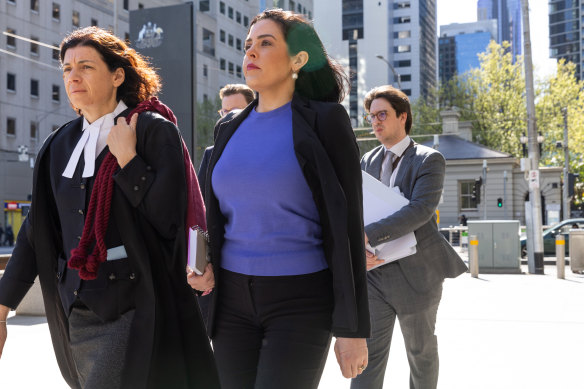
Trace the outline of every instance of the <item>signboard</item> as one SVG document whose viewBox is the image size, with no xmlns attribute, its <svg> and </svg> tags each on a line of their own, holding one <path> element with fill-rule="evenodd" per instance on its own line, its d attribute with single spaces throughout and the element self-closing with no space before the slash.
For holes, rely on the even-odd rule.
<svg viewBox="0 0 584 389">
<path fill-rule="evenodd" d="M 162 89 L 158 99 L 171 108 L 177 118 L 179 128 L 192 157 L 193 154 L 194 103 L 193 78 L 194 55 L 193 32 L 193 2 L 176 5 L 156 8 L 141 9 L 130 11 L 130 38 L 131 46 L 136 49 L 139 53 L 148 57 L 162 79 Z"/>
<path fill-rule="evenodd" d="M 529 177 L 528 179 L 529 183 L 529 187 L 530 189 L 534 189 L 539 188 L 540 184 L 540 174 L 539 170 L 530 170 L 529 173 Z"/>
</svg>

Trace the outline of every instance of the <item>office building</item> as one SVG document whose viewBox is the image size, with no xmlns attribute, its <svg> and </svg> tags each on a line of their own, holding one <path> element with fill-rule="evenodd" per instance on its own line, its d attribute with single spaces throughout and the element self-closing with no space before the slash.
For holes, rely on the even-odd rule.
<svg viewBox="0 0 584 389">
<path fill-rule="evenodd" d="M 584 2 L 581 0 L 549 0 L 549 23 L 550 45 L 550 57 L 558 59 L 562 58 L 572 63 L 576 64 L 576 77 L 580 80 L 584 80 L 584 32 L 582 28 L 584 9 Z"/>
<path fill-rule="evenodd" d="M 508 41 L 511 45 L 510 49 L 515 62 L 516 56 L 521 55 L 523 51 L 523 45 L 521 0 L 477 0 L 477 20 L 480 21 L 493 19 L 497 19 L 497 41 L 500 45 L 504 41 Z"/>
<path fill-rule="evenodd" d="M 491 40 L 497 40 L 497 20 L 482 20 L 482 21 L 467 23 L 456 23 L 440 26 L 439 47 L 439 78 L 441 82 L 445 82 L 452 78 L 455 74 L 462 74 L 473 68 L 478 68 L 480 64 L 478 54 L 485 51 Z"/>
<path fill-rule="evenodd" d="M 421 96 L 426 96 L 436 84 L 437 75 L 436 0 L 403 0 L 386 2 L 358 0 L 342 0 L 342 7 L 331 7 L 329 2 L 314 2 L 315 26 L 329 54 L 343 65 L 351 75 L 351 93 L 345 102 L 354 126 L 362 125 L 363 109 L 362 104 L 365 94 L 376 85 L 390 84 L 399 87 L 414 101 Z"/>
</svg>

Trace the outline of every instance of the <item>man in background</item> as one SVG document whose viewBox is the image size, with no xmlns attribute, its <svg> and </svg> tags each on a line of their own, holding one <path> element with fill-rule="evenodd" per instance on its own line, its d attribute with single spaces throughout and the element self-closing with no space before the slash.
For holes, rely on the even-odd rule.
<svg viewBox="0 0 584 389">
<path fill-rule="evenodd" d="M 221 118 L 220 120 L 229 120 L 227 117 L 229 113 L 235 110 L 241 110 L 254 100 L 255 96 L 253 90 L 244 84 L 229 84 L 220 89 L 219 96 L 222 102 L 222 107 L 218 112 Z M 197 175 L 201 191 L 204 199 L 205 194 L 206 178 L 206 172 L 209 160 L 214 146 L 210 146 L 205 149 Z"/>
<path fill-rule="evenodd" d="M 398 317 L 403 336 L 410 369 L 410 388 L 436 388 L 439 368 L 437 339 L 434 333 L 437 313 L 442 294 L 442 285 L 445 278 L 455 277 L 468 270 L 462 260 L 438 230 L 435 212 L 441 196 L 445 172 L 445 159 L 438 151 L 415 143 L 409 136 L 412 123 L 411 109 L 408 97 L 401 91 L 388 85 L 375 88 L 366 95 L 364 102 L 367 122 L 371 123 L 376 137 L 381 144 L 363 156 L 361 163 L 362 169 L 389 187 L 398 187 L 410 203 L 391 215 L 379 215 L 380 220 L 365 226 L 365 243 L 374 247 L 414 231 L 417 243 L 416 253 L 368 271 L 368 289 L 372 331 L 372 337 L 368 340 L 369 362 L 363 373 L 352 380 L 351 389 L 382 389 L 395 321 Z M 367 250 L 367 270 L 384 262 Z"/>
</svg>

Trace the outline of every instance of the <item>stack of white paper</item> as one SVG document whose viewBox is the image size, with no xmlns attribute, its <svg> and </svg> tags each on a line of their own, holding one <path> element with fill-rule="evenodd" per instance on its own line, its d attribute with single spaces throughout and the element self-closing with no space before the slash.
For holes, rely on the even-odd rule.
<svg viewBox="0 0 584 389">
<path fill-rule="evenodd" d="M 404 206 L 409 204 L 409 200 L 400 194 L 398 187 L 391 188 L 387 186 L 367 173 L 363 171 L 363 199 L 364 221 L 365 226 L 369 224 L 383 219 L 399 210 Z M 376 255 L 384 262 L 368 270 L 371 270 L 375 268 L 416 253 L 416 246 L 417 242 L 414 233 L 411 232 L 398 238 L 374 247 Z"/>
</svg>

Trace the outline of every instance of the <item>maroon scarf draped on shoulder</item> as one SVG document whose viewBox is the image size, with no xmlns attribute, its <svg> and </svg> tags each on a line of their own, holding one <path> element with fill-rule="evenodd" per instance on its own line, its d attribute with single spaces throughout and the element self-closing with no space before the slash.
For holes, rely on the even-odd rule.
<svg viewBox="0 0 584 389">
<path fill-rule="evenodd" d="M 107 250 L 104 239 L 109 220 L 114 181 L 113 176 L 119 167 L 116 158 L 108 151 L 96 176 L 85 221 L 82 237 L 77 248 L 71 250 L 71 257 L 68 263 L 69 268 L 79 270 L 79 277 L 84 280 L 94 280 L 97 276 L 99 267 L 107 258 Z M 187 185 L 187 210 L 185 230 L 188 238 L 188 228 L 197 225 L 206 230 L 205 209 L 194 167 L 191 161 L 187 147 L 181 137 Z M 128 124 L 132 116 L 147 111 L 155 111 L 176 125 L 177 121 L 172 111 L 155 97 L 150 99 L 142 102 L 126 116 L 126 120 Z M 89 254 L 89 248 L 95 242 L 94 250 Z"/>
</svg>

